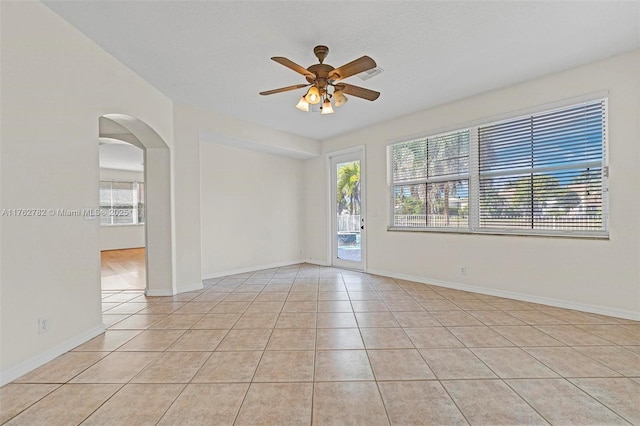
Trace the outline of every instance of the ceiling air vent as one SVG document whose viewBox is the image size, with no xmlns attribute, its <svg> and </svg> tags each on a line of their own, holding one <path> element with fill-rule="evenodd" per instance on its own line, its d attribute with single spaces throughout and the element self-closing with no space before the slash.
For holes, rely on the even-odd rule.
<svg viewBox="0 0 640 426">
<path fill-rule="evenodd" d="M 376 67 L 369 70 L 357 74 L 357 77 L 364 81 L 365 81 L 383 72 L 383 69 L 379 67 Z"/>
</svg>

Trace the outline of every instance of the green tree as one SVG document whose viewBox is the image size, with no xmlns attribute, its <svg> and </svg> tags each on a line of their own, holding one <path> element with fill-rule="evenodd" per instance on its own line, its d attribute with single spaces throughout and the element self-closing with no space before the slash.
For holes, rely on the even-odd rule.
<svg viewBox="0 0 640 426">
<path fill-rule="evenodd" d="M 337 205 L 339 210 L 339 214 L 341 208 L 348 208 L 351 215 L 360 214 L 360 162 L 358 161 L 348 163 L 344 164 L 338 169 L 337 186 Z"/>
<path fill-rule="evenodd" d="M 557 178 L 550 175 L 534 175 L 522 177 L 510 183 L 506 188 L 507 195 L 504 207 L 508 214 L 518 215 L 525 211 L 532 212 L 534 216 L 539 215 L 563 215 L 569 212 L 573 208 L 580 204 L 580 198 L 578 194 L 569 187 L 561 185 Z"/>
<path fill-rule="evenodd" d="M 575 191 L 568 188 L 563 188 L 563 192 L 559 195 L 560 205 L 560 214 L 564 214 L 568 213 L 572 209 L 577 207 L 580 205 L 581 201 L 580 195 Z"/>
<path fill-rule="evenodd" d="M 468 132 L 458 132 L 454 134 L 449 134 L 428 139 L 427 159 L 429 174 L 430 177 L 460 173 L 468 169 Z M 450 199 L 451 195 L 456 193 L 458 185 L 458 181 L 448 181 L 439 183 L 429 184 L 429 188 L 428 202 L 431 206 L 431 213 L 436 214 L 443 214 L 445 217 L 445 225 L 450 225 L 450 214 L 458 215 L 458 211 L 450 207 Z"/>
<path fill-rule="evenodd" d="M 398 207 L 396 210 L 396 214 L 408 215 L 421 214 L 425 214 L 425 203 L 421 199 L 413 197 L 407 197 L 402 195 L 396 198 L 396 203 L 395 203 Z"/>
</svg>

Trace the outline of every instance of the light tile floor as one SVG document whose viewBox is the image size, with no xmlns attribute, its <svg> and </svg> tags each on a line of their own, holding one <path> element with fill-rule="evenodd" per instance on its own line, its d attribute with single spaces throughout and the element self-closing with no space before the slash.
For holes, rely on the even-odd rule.
<svg viewBox="0 0 640 426">
<path fill-rule="evenodd" d="M 147 298 L 139 291 L 103 291 L 104 320 L 107 332 L 0 389 L 0 422 L 15 425 L 96 425 L 329 424 L 333 425 L 438 424 L 576 424 L 583 425 L 640 424 L 640 323 L 631 321 L 336 269 L 304 264 L 208 280 L 203 290 L 170 297 Z"/>
</svg>

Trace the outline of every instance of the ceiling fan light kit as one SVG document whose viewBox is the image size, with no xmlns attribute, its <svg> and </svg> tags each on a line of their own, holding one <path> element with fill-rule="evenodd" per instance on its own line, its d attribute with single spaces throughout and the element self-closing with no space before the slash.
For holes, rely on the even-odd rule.
<svg viewBox="0 0 640 426">
<path fill-rule="evenodd" d="M 309 112 L 309 103 L 306 101 L 305 96 L 302 96 L 300 100 L 296 106 L 296 108 L 300 110 L 305 112 Z"/>
<path fill-rule="evenodd" d="M 321 108 L 321 113 L 322 115 L 335 113 L 331 105 L 331 103 L 329 98 L 328 95 L 325 99 Z"/>
<path fill-rule="evenodd" d="M 308 84 L 301 84 L 260 92 L 260 95 L 271 95 L 310 86 L 305 95 L 303 95 L 296 106 L 300 111 L 310 112 L 310 105 L 322 104 L 320 109 L 322 115 L 334 113 L 333 106 L 340 107 L 348 101 L 346 94 L 371 101 L 375 100 L 380 96 L 379 92 L 341 82 L 342 80 L 354 75 L 376 68 L 375 60 L 367 56 L 363 56 L 349 63 L 337 68 L 323 63 L 329 51 L 328 47 L 321 45 L 314 47 L 314 53 L 320 62 L 305 68 L 284 57 L 272 57 L 271 59 L 306 77 Z"/>
<path fill-rule="evenodd" d="M 321 99 L 321 96 L 320 91 L 317 86 L 312 86 L 307 92 L 305 96 L 305 100 L 310 104 L 315 104 L 313 105 L 320 103 Z"/>
<path fill-rule="evenodd" d="M 335 89 L 333 94 L 334 100 L 334 104 L 337 108 L 345 104 L 348 100 L 348 98 L 343 94 L 342 90 L 338 89 Z"/>
</svg>

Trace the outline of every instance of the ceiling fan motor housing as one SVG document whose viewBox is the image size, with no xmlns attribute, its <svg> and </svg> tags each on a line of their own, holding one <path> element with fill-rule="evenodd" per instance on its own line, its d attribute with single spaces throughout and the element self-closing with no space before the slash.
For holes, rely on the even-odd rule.
<svg viewBox="0 0 640 426">
<path fill-rule="evenodd" d="M 314 52 L 315 56 L 316 56 L 321 64 L 322 64 L 329 52 L 329 48 L 323 45 L 319 45 L 314 48 Z"/>
<path fill-rule="evenodd" d="M 316 64 L 307 68 L 308 71 L 314 74 L 317 78 L 313 78 L 307 75 L 306 80 L 310 83 L 315 83 L 319 86 L 322 87 L 326 86 L 331 71 L 335 69 L 333 66 L 326 64 Z"/>
</svg>

